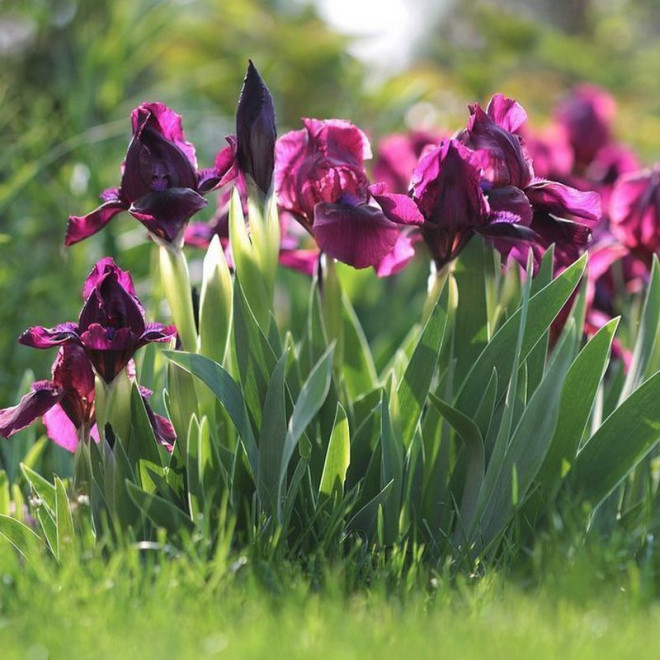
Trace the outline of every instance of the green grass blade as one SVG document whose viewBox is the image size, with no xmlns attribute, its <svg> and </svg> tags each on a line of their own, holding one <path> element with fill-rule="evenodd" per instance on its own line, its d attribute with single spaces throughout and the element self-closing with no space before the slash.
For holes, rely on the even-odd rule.
<svg viewBox="0 0 660 660">
<path fill-rule="evenodd" d="M 29 563 L 35 563 L 39 561 L 45 547 L 45 542 L 26 525 L 20 521 L 12 517 L 0 514 L 0 535 L 12 544 Z"/>
</svg>

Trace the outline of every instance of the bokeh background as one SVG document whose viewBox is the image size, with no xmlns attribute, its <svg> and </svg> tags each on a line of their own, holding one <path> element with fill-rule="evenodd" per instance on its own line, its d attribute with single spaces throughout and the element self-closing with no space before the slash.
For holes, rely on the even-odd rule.
<svg viewBox="0 0 660 660">
<path fill-rule="evenodd" d="M 300 116 L 349 118 L 374 138 L 406 128 L 458 129 L 465 123 L 467 103 L 487 100 L 495 90 L 516 98 L 527 108 L 533 125 L 543 125 L 557 101 L 579 82 L 590 81 L 611 90 L 618 102 L 617 131 L 650 164 L 660 159 L 660 2 L 656 0 L 405 0 L 174 0 L 0 0 L 0 407 L 12 404 L 26 368 L 44 379 L 53 356 L 16 345 L 16 338 L 28 325 L 51 325 L 78 317 L 81 283 L 96 258 L 111 254 L 146 287 L 153 254 L 140 225 L 127 216 L 114 220 L 104 232 L 66 251 L 63 246 L 66 217 L 94 209 L 99 191 L 119 183 L 119 168 L 130 136 L 129 111 L 143 100 L 161 100 L 183 115 L 187 137 L 197 145 L 199 165 L 208 165 L 233 129 L 233 116 L 248 57 L 254 60 L 271 89 L 278 113 L 279 134 L 298 126 Z M 424 292 L 425 264 L 387 281 L 378 281 L 372 273 L 361 273 L 351 293 L 380 359 L 386 360 L 390 344 L 405 334 L 411 318 L 407 306 L 420 304 Z M 283 292 L 308 286 L 302 275 L 285 275 Z M 387 307 L 388 328 L 377 326 L 381 308 Z M 297 296 L 289 295 L 290 314 L 295 322 Z"/>
</svg>

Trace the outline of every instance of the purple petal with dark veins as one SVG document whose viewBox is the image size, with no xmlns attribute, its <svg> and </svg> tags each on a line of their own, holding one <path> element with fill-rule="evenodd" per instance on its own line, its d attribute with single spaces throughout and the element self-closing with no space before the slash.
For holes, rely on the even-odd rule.
<svg viewBox="0 0 660 660">
<path fill-rule="evenodd" d="M 599 192 L 584 192 L 560 183 L 539 179 L 534 179 L 529 186 L 525 188 L 525 193 L 535 210 L 540 210 L 560 217 L 573 216 L 592 221 L 597 221 L 601 216 L 601 205 Z"/>
<path fill-rule="evenodd" d="M 498 125 L 507 131 L 514 133 L 526 123 L 528 117 L 526 111 L 516 100 L 508 98 L 501 94 L 495 94 L 491 99 L 486 109 L 488 116 Z"/>
<path fill-rule="evenodd" d="M 314 234 L 322 251 L 335 258 L 356 268 L 364 268 L 377 265 L 395 246 L 400 230 L 399 226 L 386 218 L 382 211 L 378 208 L 366 205 L 336 204 L 323 202 L 316 205 L 314 212 Z"/>
<path fill-rule="evenodd" d="M 505 222 L 516 222 L 527 227 L 531 224 L 533 215 L 533 210 L 527 197 L 523 191 L 516 187 L 512 186 L 506 186 L 499 188 L 494 188 L 489 191 L 487 196 L 491 211 L 492 216 L 499 216 L 506 218 Z M 497 219 L 491 221 L 497 222 Z"/>
<path fill-rule="evenodd" d="M 52 328 L 47 328 L 40 326 L 35 326 L 28 329 L 20 336 L 18 340 L 21 344 L 35 348 L 41 349 L 45 349 L 60 345 L 66 342 L 71 342 L 80 343 L 80 338 L 77 331 L 77 325 L 72 322 L 67 322 L 58 325 Z"/>
<path fill-rule="evenodd" d="M 105 257 L 98 261 L 86 279 L 83 290 L 83 298 L 87 299 L 94 288 L 98 286 L 104 278 L 111 274 L 115 275 L 120 286 L 131 295 L 135 296 L 135 290 L 132 278 L 129 272 L 119 268 L 111 257 Z"/>
<path fill-rule="evenodd" d="M 372 195 L 388 219 L 394 222 L 407 225 L 421 225 L 424 221 L 424 217 L 413 199 L 406 195 L 380 192 L 378 187 L 371 186 Z"/>
</svg>

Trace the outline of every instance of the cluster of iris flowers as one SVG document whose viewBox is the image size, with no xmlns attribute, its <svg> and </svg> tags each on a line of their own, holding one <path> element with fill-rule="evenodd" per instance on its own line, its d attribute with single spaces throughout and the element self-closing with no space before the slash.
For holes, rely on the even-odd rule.
<svg viewBox="0 0 660 660">
<path fill-rule="evenodd" d="M 660 248 L 660 170 L 641 170 L 634 155 L 614 140 L 612 129 L 614 102 L 608 94 L 590 86 L 581 87 L 557 109 L 554 123 L 542 133 L 530 130 L 521 104 L 498 93 L 485 107 L 470 105 L 466 125 L 451 135 L 416 132 L 383 138 L 370 178 L 365 164 L 373 155 L 367 134 L 347 120 L 304 118 L 303 127 L 276 138 L 275 111 L 269 90 L 251 62 L 237 107 L 236 136 L 229 136 L 211 168 L 199 169 L 193 145 L 185 139 L 180 116 L 162 103 L 142 103 L 131 114 L 132 136 L 122 168 L 120 186 L 101 193 L 102 205 L 86 215 L 69 217 L 64 243 L 70 246 L 98 232 L 118 213 L 125 211 L 137 219 L 162 249 L 179 255 L 184 244 L 206 247 L 217 234 L 232 265 L 228 236 L 230 191 L 237 189 L 248 214 L 247 193 L 263 199 L 275 193 L 281 222 L 280 263 L 310 274 L 315 271 L 321 253 L 357 268 L 373 267 L 380 277 L 398 272 L 425 246 L 437 271 L 449 266 L 475 234 L 484 238 L 503 256 L 503 262 L 526 264 L 530 251 L 536 267 L 551 244 L 555 246 L 555 271 L 568 267 L 590 245 L 587 329 L 596 330 L 614 314 L 612 268 L 616 265 L 630 290 L 642 287 L 654 255 Z M 95 397 L 99 382 L 110 388 L 118 377 L 132 374 L 132 354 L 145 343 L 175 340 L 176 327 L 146 322 L 129 274 L 107 258 L 98 262 L 84 285 L 84 303 L 78 322 L 28 329 L 18 341 L 36 348 L 59 347 L 50 381 L 38 381 L 17 406 L 0 411 L 0 435 L 7 437 L 42 416 L 50 438 L 72 452 L 79 442 L 97 439 Z M 174 438 L 170 423 L 147 408 L 158 441 L 169 448 Z M 212 191 L 218 191 L 218 210 L 209 224 L 192 221 Z"/>
</svg>

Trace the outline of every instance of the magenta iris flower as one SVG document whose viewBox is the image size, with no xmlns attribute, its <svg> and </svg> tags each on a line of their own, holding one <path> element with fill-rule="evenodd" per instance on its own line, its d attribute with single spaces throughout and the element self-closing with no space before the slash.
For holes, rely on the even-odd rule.
<svg viewBox="0 0 660 660">
<path fill-rule="evenodd" d="M 75 451 L 79 439 L 89 439 L 95 422 L 94 403 L 94 374 L 90 363 L 81 346 L 74 344 L 68 344 L 61 347 L 53 366 L 51 380 L 36 381 L 32 386 L 32 391 L 23 397 L 17 406 L 0 411 L 0 435 L 6 438 L 29 425 L 37 419 L 43 417 L 49 437 L 59 445 L 70 451 Z"/>
<path fill-rule="evenodd" d="M 654 168 L 625 175 L 618 180 L 611 193 L 609 210 L 611 229 L 618 239 L 649 266 L 653 254 L 660 254 L 660 166 L 656 165 Z"/>
<path fill-rule="evenodd" d="M 127 211 L 142 223 L 153 236 L 165 243 L 178 244 L 182 239 L 184 229 L 189 219 L 207 204 L 203 195 L 222 183 L 233 163 L 226 152 L 219 153 L 214 167 L 198 172 L 194 146 L 185 140 L 180 116 L 162 103 L 142 103 L 131 114 L 133 134 L 122 169 L 121 187 L 105 191 L 101 196 L 104 204 L 85 216 L 70 216 L 67 226 L 65 244 L 72 245 L 98 232 L 116 215 L 122 211 Z"/>
<path fill-rule="evenodd" d="M 378 271 L 380 265 L 394 254 L 398 247 L 401 254 L 402 230 L 408 226 L 420 225 L 424 220 L 413 201 L 406 195 L 386 193 L 383 186 L 371 186 L 365 171 L 364 161 L 372 156 L 367 136 L 350 122 L 334 119 L 329 120 L 303 119 L 303 130 L 289 132 L 277 141 L 276 150 L 275 183 L 281 209 L 292 216 L 315 238 L 319 248 L 330 256 L 357 268 L 375 267 Z M 399 267 L 389 264 L 386 269 Z"/>
<path fill-rule="evenodd" d="M 466 130 L 460 134 L 459 140 L 479 155 L 484 173 L 484 178 L 481 184 L 490 206 L 490 215 L 487 228 L 480 233 L 493 239 L 496 248 L 506 256 L 510 255 L 525 264 L 528 248 L 532 248 L 537 259 L 550 244 L 554 243 L 559 264 L 567 264 L 575 260 L 586 246 L 591 228 L 601 215 L 600 196 L 595 192 L 583 192 L 561 183 L 535 177 L 531 159 L 525 147 L 524 139 L 516 133 L 526 120 L 527 115 L 519 103 L 496 94 L 484 111 L 476 104 L 470 107 L 471 116 Z"/>
<path fill-rule="evenodd" d="M 484 226 L 488 218 L 489 206 L 480 186 L 482 176 L 481 161 L 477 154 L 455 140 L 446 140 L 423 156 L 414 170 L 411 185 L 411 193 L 425 219 L 421 232 L 438 269 L 456 257 L 477 229 Z"/>
<path fill-rule="evenodd" d="M 112 259 L 104 258 L 98 262 L 86 280 L 84 291 L 85 302 L 77 323 L 64 323 L 49 329 L 40 326 L 28 328 L 18 340 L 25 345 L 43 349 L 58 345 L 75 344 L 81 346 L 97 372 L 108 384 L 126 367 L 136 350 L 147 343 L 168 341 L 176 336 L 176 327 L 154 323 L 145 324 L 143 308 L 136 296 L 131 277 L 127 272 L 117 267 Z"/>
</svg>

